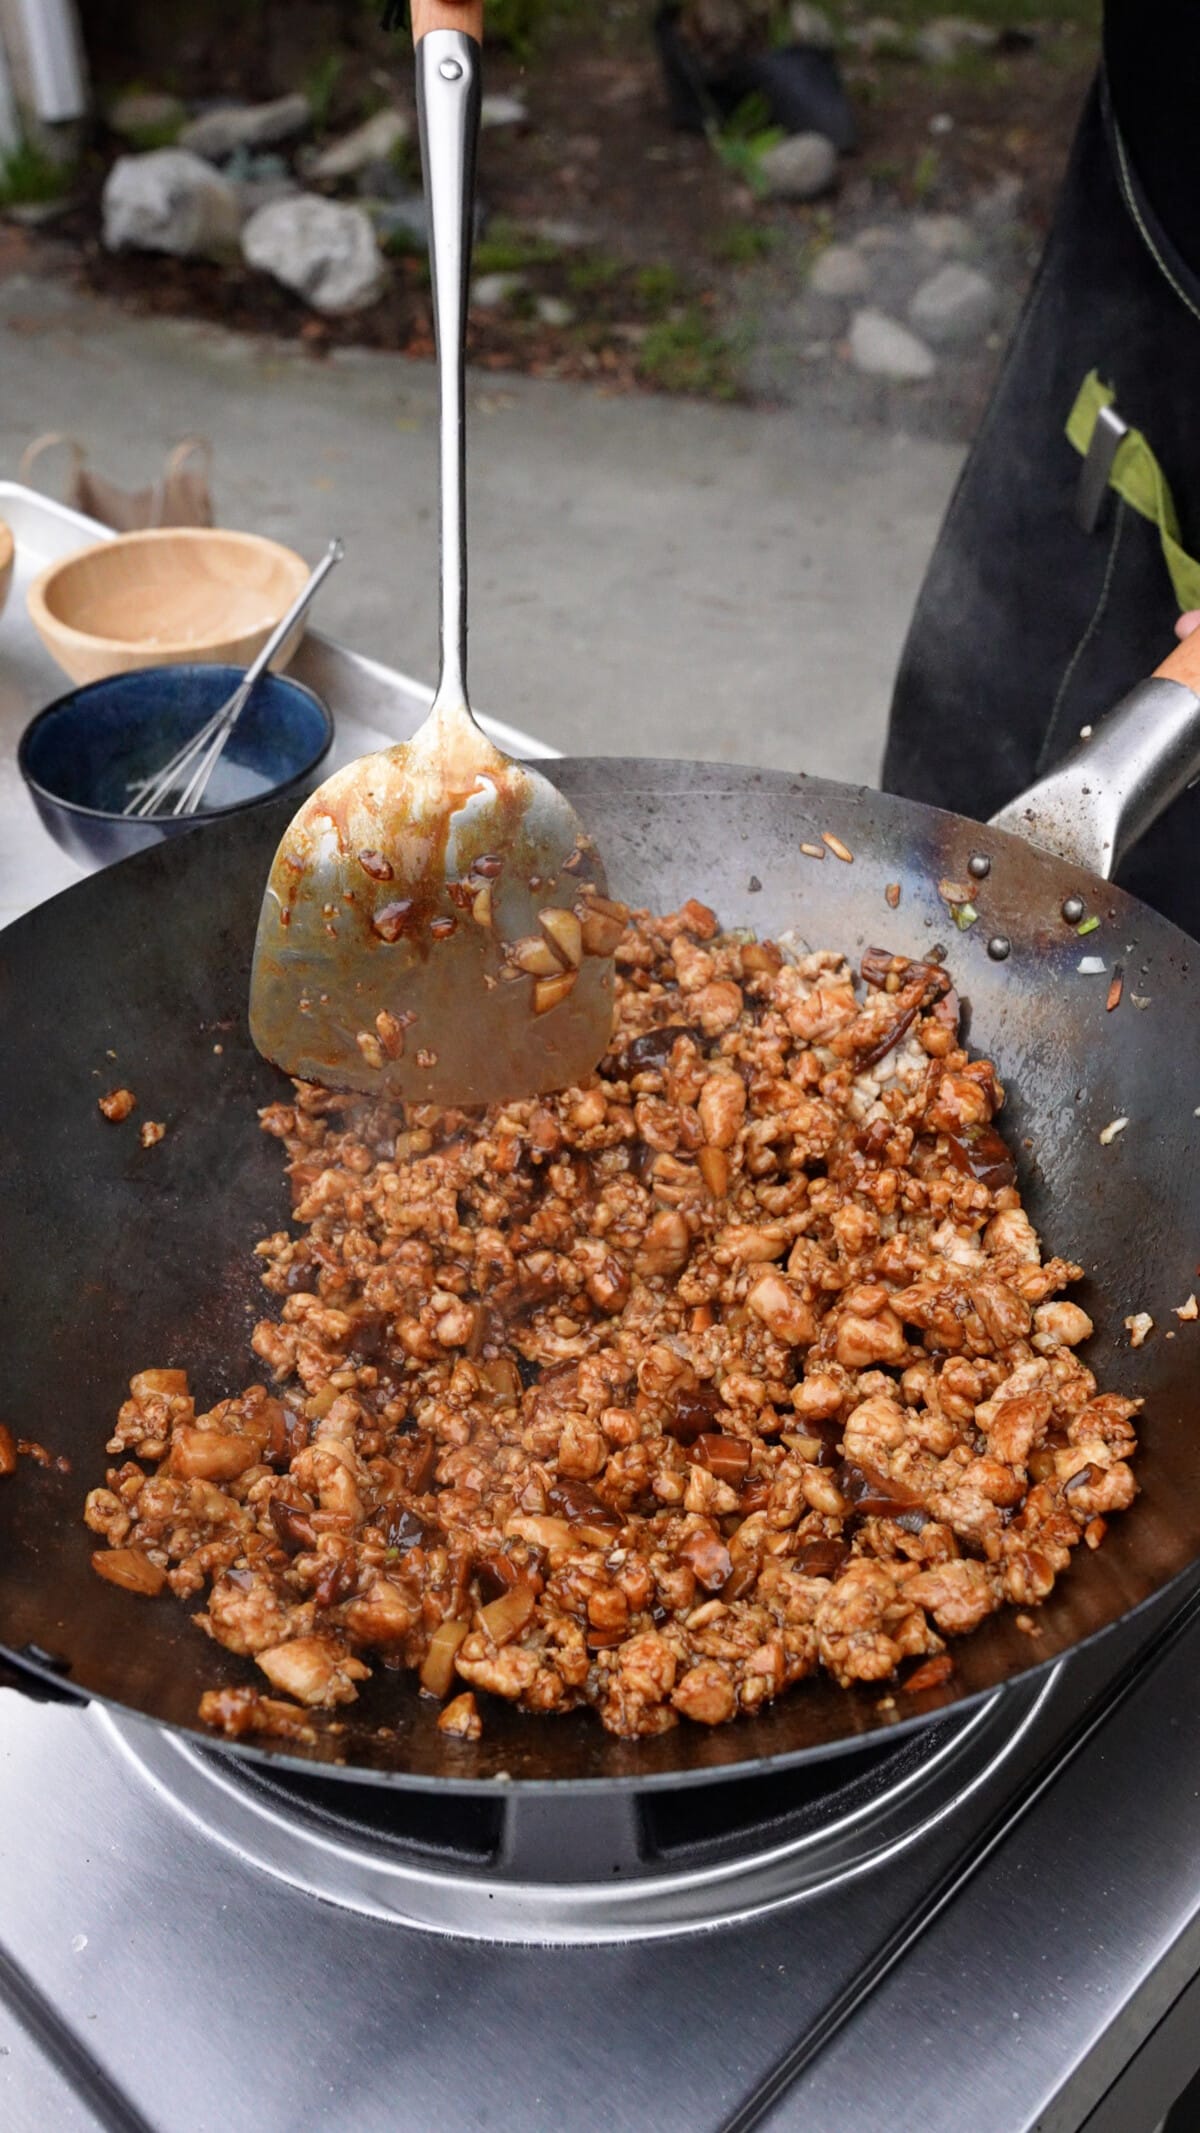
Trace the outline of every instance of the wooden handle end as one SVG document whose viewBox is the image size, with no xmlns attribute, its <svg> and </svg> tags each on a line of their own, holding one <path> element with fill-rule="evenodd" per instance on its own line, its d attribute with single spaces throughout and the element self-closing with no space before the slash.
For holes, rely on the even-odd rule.
<svg viewBox="0 0 1200 2133">
<path fill-rule="evenodd" d="M 1155 678 L 1163 678 L 1180 682 L 1200 695 L 1200 630 L 1196 630 L 1179 642 L 1169 655 L 1155 670 Z"/>
<path fill-rule="evenodd" d="M 459 30 L 482 44 L 483 30 L 483 0 L 411 0 L 411 14 L 414 45 L 431 31 L 444 29 Z"/>
</svg>

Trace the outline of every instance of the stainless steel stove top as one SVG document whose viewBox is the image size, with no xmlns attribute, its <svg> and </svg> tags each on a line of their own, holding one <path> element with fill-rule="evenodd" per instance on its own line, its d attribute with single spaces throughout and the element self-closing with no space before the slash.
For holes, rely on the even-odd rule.
<svg viewBox="0 0 1200 2133">
<path fill-rule="evenodd" d="M 1128 1624 L 1048 1675 L 921 1735 L 793 1775 L 639 1800 L 625 1792 L 579 1812 L 502 1786 L 481 1802 L 272 1778 L 131 1721 L 0 1692 L 0 2133 L 499 2133 L 878 2133 L 883 2127 L 959 2133 L 1149 2133 L 1200 2062 L 1200 1606 L 1174 1603 Z M 427 692 L 316 639 L 304 656 L 353 714 L 339 738 L 348 753 L 413 724 Z M 0 775 L 1 915 L 61 885 L 68 868 L 35 828 L 22 794 Z M 12 732 L 58 685 L 24 622 L 18 587 L 6 618 L 0 729 Z M 18 577 L 88 536 L 88 523 L 10 485 L 0 485 L 4 513 L 18 534 Z"/>
<path fill-rule="evenodd" d="M 535 1855 L 563 1877 L 557 1892 L 538 1886 L 518 1835 L 497 1861 L 477 1823 L 463 1831 L 405 1827 L 402 1800 L 390 1832 L 332 1823 L 321 1800 L 294 1801 L 139 1724 L 0 1696 L 0 2123 L 11 2133 L 80 2126 L 173 2133 L 518 2128 L 524 2133 L 785 2133 L 920 2126 L 936 2133 L 1068 2133 L 1108 2098 L 1121 2133 L 1149 2132 L 1200 2058 L 1172 2022 L 1200 1968 L 1200 1602 L 1171 1618 L 1136 1622 L 975 1718 L 874 1764 L 835 1772 L 831 1814 L 810 1797 L 794 1823 L 773 1794 L 747 1842 L 755 1866 L 740 1890 L 752 1914 L 698 1933 L 697 1877 L 719 1913 L 729 1886 L 710 1879 L 716 1854 L 741 1862 L 736 1835 L 701 1831 L 673 1850 L 667 1818 L 603 1877 L 604 1841 L 571 1860 L 568 1823 Z M 651 1938 L 612 1939 L 626 1914 L 640 1932 L 632 1886 L 649 1874 Z M 731 1803 L 730 1822 L 757 1810 L 750 1795 Z M 849 1847 L 845 1821 L 857 1812 L 860 1849 Z M 1144 2045 L 1123 2102 L 1117 2085 Z M 517 1945 L 521 1930 L 559 1945 Z"/>
</svg>

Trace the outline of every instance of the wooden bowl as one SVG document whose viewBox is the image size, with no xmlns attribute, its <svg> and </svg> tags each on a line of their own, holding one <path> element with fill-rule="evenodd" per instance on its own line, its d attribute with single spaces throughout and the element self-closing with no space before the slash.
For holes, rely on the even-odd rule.
<svg viewBox="0 0 1200 2133">
<path fill-rule="evenodd" d="M 10 591 L 15 561 L 15 546 L 13 536 L 7 524 L 0 520 L 0 614 L 2 614 Z"/>
<path fill-rule="evenodd" d="M 258 535 L 207 528 L 163 528 L 131 533 L 93 545 L 49 566 L 28 590 L 29 614 L 45 646 L 75 682 L 87 683 L 144 667 L 199 662 L 247 666 L 310 573 L 298 554 Z M 301 622 L 275 665 L 285 663 L 304 629 Z"/>
</svg>

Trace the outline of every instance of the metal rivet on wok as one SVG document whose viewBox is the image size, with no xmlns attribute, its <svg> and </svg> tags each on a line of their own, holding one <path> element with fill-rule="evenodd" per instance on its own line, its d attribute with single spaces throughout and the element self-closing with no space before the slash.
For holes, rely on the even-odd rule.
<svg viewBox="0 0 1200 2133">
<path fill-rule="evenodd" d="M 1011 951 L 1011 943 L 1008 937 L 1001 935 L 997 935 L 990 938 L 987 943 L 987 954 L 993 961 L 1002 961 L 1007 959 Z"/>
<path fill-rule="evenodd" d="M 1070 895 L 1063 902 L 1061 908 L 1061 914 L 1065 922 L 1072 925 L 1078 924 L 1083 918 L 1085 909 L 1084 900 L 1079 895 Z"/>
<path fill-rule="evenodd" d="M 462 77 L 463 69 L 461 63 L 448 57 L 440 63 L 438 71 L 442 79 L 449 81 L 455 81 Z"/>
<path fill-rule="evenodd" d="M 968 872 L 976 879 L 985 879 L 990 872 L 991 860 L 987 855 L 982 853 L 975 853 L 970 856 L 968 863 Z"/>
</svg>

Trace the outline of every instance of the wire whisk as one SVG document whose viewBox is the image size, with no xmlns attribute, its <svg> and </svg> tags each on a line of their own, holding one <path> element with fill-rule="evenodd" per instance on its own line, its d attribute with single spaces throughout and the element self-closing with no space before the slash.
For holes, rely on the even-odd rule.
<svg viewBox="0 0 1200 2133">
<path fill-rule="evenodd" d="M 158 772 L 137 784 L 122 812 L 124 816 L 145 818 L 165 813 L 178 817 L 194 814 L 199 808 L 216 765 L 257 682 L 315 596 L 324 579 L 345 554 L 342 539 L 335 537 L 300 592 L 228 699 Z"/>
</svg>

